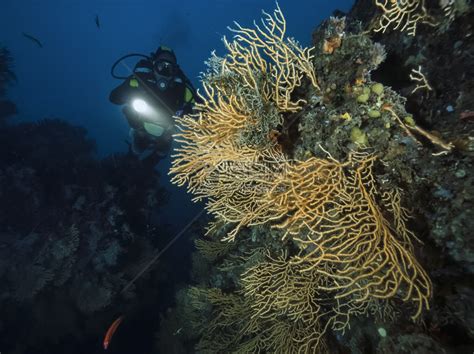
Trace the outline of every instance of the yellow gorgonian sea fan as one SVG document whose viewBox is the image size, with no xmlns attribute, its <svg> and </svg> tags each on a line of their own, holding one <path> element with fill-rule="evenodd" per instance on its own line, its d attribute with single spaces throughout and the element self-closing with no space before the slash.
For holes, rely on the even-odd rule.
<svg viewBox="0 0 474 354">
<path fill-rule="evenodd" d="M 306 102 L 302 99 L 293 99 L 292 94 L 305 77 L 314 87 L 318 88 L 312 60 L 312 48 L 303 48 L 294 39 L 285 39 L 286 21 L 278 7 L 272 16 L 267 13 L 261 28 L 247 29 L 236 24 L 234 41 L 223 40 L 229 52 L 223 59 L 214 55 L 210 60 L 210 69 L 203 77 L 204 94 L 200 95 L 202 102 L 195 105 L 196 113 L 177 119 L 177 124 L 181 132 L 174 137 L 180 145 L 177 149 L 170 172 L 173 176 L 171 181 L 179 185 L 187 184 L 189 191 L 195 195 L 195 200 L 206 199 L 208 210 L 218 218 L 238 225 L 229 234 L 227 239 L 233 240 L 240 227 L 262 224 L 283 215 L 274 215 L 270 204 L 274 202 L 265 197 L 271 188 L 267 182 L 277 174 L 285 173 L 286 159 L 278 145 L 268 140 L 271 128 L 282 124 L 284 112 L 296 112 Z"/>
<path fill-rule="evenodd" d="M 242 227 L 265 224 L 283 231 L 283 237 L 291 239 L 300 246 L 301 253 L 288 259 L 301 274 L 310 274 L 318 280 L 314 291 L 331 294 L 331 299 L 345 305 L 347 317 L 363 304 L 376 300 L 396 298 L 415 304 L 414 319 L 427 307 L 432 288 L 430 279 L 414 257 L 412 242 L 414 236 L 406 227 L 407 211 L 401 207 L 398 191 L 379 194 L 372 171 L 375 157 L 364 153 L 352 153 L 344 163 L 334 159 L 313 157 L 304 161 L 288 159 L 277 142 L 267 134 L 284 120 L 284 113 L 298 111 L 306 103 L 304 99 L 294 97 L 294 91 L 306 79 L 315 89 L 319 89 L 313 64 L 312 48 L 301 48 L 296 41 L 284 38 L 286 25 L 282 12 L 277 8 L 272 17 L 267 14 L 262 28 L 248 29 L 237 26 L 234 42 L 224 41 L 229 52 L 223 59 L 213 55 L 209 61 L 210 70 L 202 76 L 204 91 L 194 113 L 177 119 L 177 124 L 180 130 L 175 139 L 181 144 L 176 150 L 171 171 L 173 184 L 186 185 L 196 200 L 206 200 L 206 208 L 218 221 L 235 226 L 223 240 L 234 241 Z M 314 318 L 320 320 L 318 306 L 312 309 Z M 258 291 L 248 290 L 252 297 L 259 298 Z M 253 279 L 250 271 L 246 279 Z M 303 314 L 294 317 L 304 318 Z"/>
<path fill-rule="evenodd" d="M 410 36 L 415 36 L 418 24 L 422 23 L 432 26 L 436 25 L 433 20 L 428 14 L 425 5 L 425 0 L 375 0 L 375 5 L 383 11 L 382 15 L 380 16 L 378 26 L 373 30 L 376 32 L 380 32 L 384 33 L 388 28 L 402 32 L 406 31 Z"/>
</svg>

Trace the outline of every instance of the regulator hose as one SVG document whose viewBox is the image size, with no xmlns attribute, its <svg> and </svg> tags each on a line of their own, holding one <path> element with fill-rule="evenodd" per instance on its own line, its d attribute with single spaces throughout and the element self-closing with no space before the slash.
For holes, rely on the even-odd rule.
<svg viewBox="0 0 474 354">
<path fill-rule="evenodd" d="M 115 69 L 117 65 L 125 59 L 129 58 L 130 57 L 142 57 L 150 60 L 152 59 L 148 56 L 140 53 L 131 53 L 133 54 L 128 54 L 123 56 L 120 58 L 112 65 L 111 72 L 112 77 L 116 78 L 117 79 L 121 79 L 123 80 L 128 78 L 128 76 L 119 76 L 115 74 Z"/>
</svg>

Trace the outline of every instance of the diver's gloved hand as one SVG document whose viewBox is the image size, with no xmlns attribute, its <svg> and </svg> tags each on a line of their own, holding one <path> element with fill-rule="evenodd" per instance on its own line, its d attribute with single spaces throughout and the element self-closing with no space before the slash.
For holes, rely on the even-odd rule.
<svg viewBox="0 0 474 354">
<path fill-rule="evenodd" d="M 181 110 L 178 110 L 175 114 L 175 116 L 179 117 L 183 117 L 185 115 L 194 113 L 193 106 L 194 105 L 190 103 L 186 103 Z"/>
<path fill-rule="evenodd" d="M 129 134 L 132 142 L 131 145 L 131 149 L 135 155 L 139 156 L 148 150 L 152 149 L 154 145 L 154 140 L 145 132 L 143 130 L 131 128 Z"/>
</svg>

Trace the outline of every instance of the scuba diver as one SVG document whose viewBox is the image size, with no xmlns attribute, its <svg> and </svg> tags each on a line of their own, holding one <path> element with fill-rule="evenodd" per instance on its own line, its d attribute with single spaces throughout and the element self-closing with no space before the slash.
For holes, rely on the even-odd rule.
<svg viewBox="0 0 474 354">
<path fill-rule="evenodd" d="M 126 80 L 112 91 L 109 98 L 112 103 L 125 106 L 122 110 L 130 126 L 131 150 L 143 160 L 154 165 L 161 159 L 167 156 L 171 148 L 174 125 L 174 116 L 181 116 L 192 112 L 193 105 L 196 99 L 196 92 L 190 81 L 184 74 L 178 64 L 174 52 L 169 48 L 162 46 L 148 56 L 141 54 L 129 54 L 122 57 L 113 64 L 111 72 L 114 78 Z M 125 77 L 115 75 L 114 71 L 116 67 L 122 60 L 133 56 L 143 57 L 135 66 L 132 75 Z"/>
</svg>

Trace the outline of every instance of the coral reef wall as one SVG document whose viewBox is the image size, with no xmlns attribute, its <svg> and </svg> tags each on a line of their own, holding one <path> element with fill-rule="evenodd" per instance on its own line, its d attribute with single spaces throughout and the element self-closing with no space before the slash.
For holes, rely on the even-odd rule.
<svg viewBox="0 0 474 354">
<path fill-rule="evenodd" d="M 404 23 L 399 26 L 393 20 L 388 28 L 375 34 L 373 39 L 385 46 L 388 55 L 385 61 L 371 76 L 392 87 L 405 97 L 407 110 L 421 126 L 452 145 L 451 153 L 431 158 L 420 156 L 413 166 L 414 181 L 406 186 L 408 202 L 416 213 L 418 226 L 425 236 L 425 252 L 433 282 L 435 286 L 431 310 L 426 321 L 431 342 L 447 351 L 462 352 L 472 351 L 474 332 L 473 303 L 472 299 L 474 279 L 473 275 L 474 247 L 473 230 L 474 216 L 473 199 L 474 195 L 473 164 L 474 97 L 473 93 L 474 53 L 473 25 L 474 13 L 472 2 L 460 0 L 428 2 L 416 1 L 418 16 L 412 17 L 411 26 L 416 32 L 402 31 Z M 389 14 L 379 6 L 375 16 L 362 22 L 365 30 L 380 29 Z M 415 333 L 409 337 L 404 333 L 394 339 L 393 350 L 399 350 L 405 340 L 411 348 L 418 341 L 427 343 L 425 332 L 418 340 Z M 349 16 L 354 24 L 359 22 L 369 7 L 364 1 L 357 1 Z"/>
<path fill-rule="evenodd" d="M 167 239 L 166 226 L 162 225 L 158 232 L 154 217 L 166 204 L 169 194 L 159 185 L 159 175 L 153 167 L 143 164 L 131 154 L 114 155 L 102 160 L 96 159 L 94 142 L 88 138 L 85 129 L 71 125 L 59 119 L 50 119 L 31 123 L 14 124 L 4 120 L 0 125 L 0 278 L 2 286 L 0 294 L 0 345 L 2 352 L 17 353 L 51 353 L 58 352 L 83 353 L 99 347 L 101 338 L 110 322 L 120 313 L 128 313 L 128 322 L 138 299 L 144 301 L 143 294 L 154 294 L 154 287 L 160 282 L 159 267 L 143 276 L 149 283 L 144 293 L 143 283 L 137 282 L 121 295 L 123 288 L 153 256 L 159 244 Z M 13 74 L 2 71 L 0 85 L 13 78 Z"/>
<path fill-rule="evenodd" d="M 192 272 L 195 284 L 177 293 L 177 308 L 163 319 L 157 345 L 177 353 L 194 350 L 201 353 L 244 352 L 308 353 L 341 352 L 459 352 L 473 347 L 472 306 L 472 234 L 472 153 L 472 95 L 466 74 L 472 71 L 472 40 L 460 28 L 469 29 L 472 7 L 459 0 L 427 6 L 423 0 L 396 2 L 378 1 L 357 1 L 351 16 L 329 18 L 313 33 L 313 47 L 307 49 L 285 35 L 286 21 L 278 6 L 273 14 L 265 14 L 261 24 L 248 28 L 235 24 L 233 41 L 223 39 L 228 52 L 223 58 L 213 53 L 203 76 L 204 92 L 194 114 L 179 119 L 178 147 L 171 172 L 173 182 L 187 187 L 197 200 L 206 200 L 206 208 L 214 218 L 203 238 L 197 240 Z M 434 48 L 444 48 L 449 37 L 457 50 L 440 54 Z M 446 64 L 458 62 L 457 75 L 449 76 Z M 421 62 L 428 54 L 434 57 L 430 65 Z"/>
</svg>

